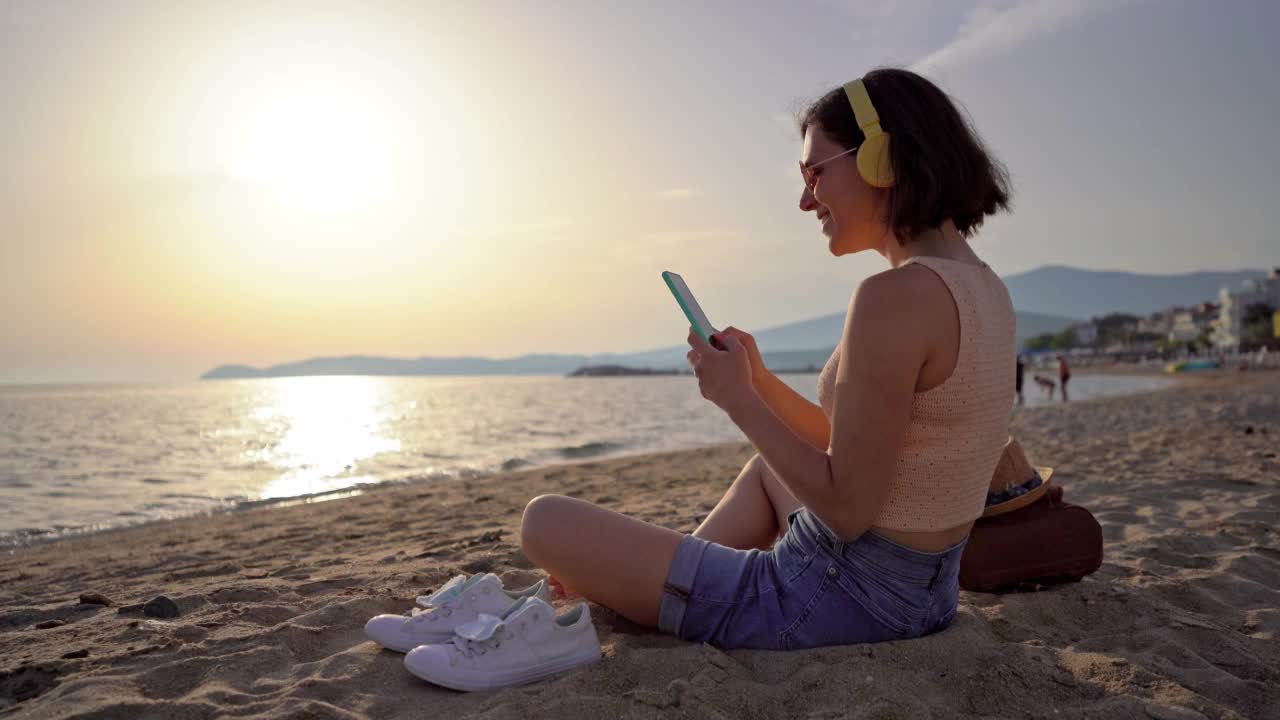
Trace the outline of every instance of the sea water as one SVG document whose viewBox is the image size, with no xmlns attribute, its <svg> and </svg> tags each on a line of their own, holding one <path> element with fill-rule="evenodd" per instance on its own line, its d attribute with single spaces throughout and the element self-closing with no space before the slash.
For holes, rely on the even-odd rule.
<svg viewBox="0 0 1280 720">
<path fill-rule="evenodd" d="M 0 545 L 61 534 L 194 514 L 284 498 L 333 497 L 376 483 L 451 480 L 522 468 L 628 454 L 671 451 L 746 439 L 718 407 L 702 398 L 692 375 L 577 378 L 554 376 L 385 377 L 343 376 L 216 381 L 161 385 L 0 385 Z M 1086 375 L 1071 379 L 1071 400 L 1152 389 L 1169 381 L 1160 378 Z M 816 374 L 783 374 L 781 378 L 809 400 L 816 402 Z M 1024 389 L 1029 407 L 1047 403 L 1030 381 Z"/>
</svg>

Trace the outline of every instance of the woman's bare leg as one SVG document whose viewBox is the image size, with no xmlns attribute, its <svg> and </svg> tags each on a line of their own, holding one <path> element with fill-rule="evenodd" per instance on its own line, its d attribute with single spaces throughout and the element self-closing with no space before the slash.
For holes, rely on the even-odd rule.
<svg viewBox="0 0 1280 720">
<path fill-rule="evenodd" d="M 724 496 L 693 533 L 697 537 L 726 546 L 740 549 L 769 548 L 786 529 L 788 515 L 802 505 L 777 478 L 759 454 L 750 459 Z"/>
<path fill-rule="evenodd" d="M 560 495 L 544 495 L 533 499 L 527 506 L 522 519 L 521 536 L 522 548 L 529 559 L 559 580 L 564 589 L 572 588 L 591 600 L 608 607 L 638 624 L 656 626 L 667 574 L 677 547 L 683 537 L 681 533 L 609 510 L 588 502 Z"/>
<path fill-rule="evenodd" d="M 671 530 L 604 509 L 587 502 L 554 495 L 535 498 L 526 509 L 522 527 L 522 544 L 528 557 L 550 574 L 550 583 L 559 597 L 585 596 L 614 609 L 636 622 L 645 622 L 604 597 L 611 590 L 630 581 L 615 578 L 609 573 L 620 555 L 632 559 L 633 543 L 658 542 L 661 546 L 675 538 L 660 572 L 640 573 L 646 583 L 656 578 L 656 594 L 651 607 L 642 603 L 631 610 L 642 615 L 652 609 L 654 626 L 670 561 L 681 535 Z M 758 454 L 750 459 L 721 500 L 693 533 L 696 537 L 738 549 L 769 548 L 786 528 L 787 516 L 802 504 L 786 489 Z M 633 598 L 634 588 L 624 592 Z M 642 528 L 652 528 L 663 532 L 655 533 Z M 649 558 L 636 558 L 645 563 Z"/>
</svg>

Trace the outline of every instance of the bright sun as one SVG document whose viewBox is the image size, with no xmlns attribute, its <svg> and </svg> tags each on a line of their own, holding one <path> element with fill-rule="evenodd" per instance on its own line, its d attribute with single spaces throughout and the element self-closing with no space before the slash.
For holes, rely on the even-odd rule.
<svg viewBox="0 0 1280 720">
<path fill-rule="evenodd" d="M 236 156 L 231 159 L 231 172 L 241 179 L 260 184 L 288 204 L 309 210 L 354 208 L 366 205 L 386 190 L 390 172 L 390 156 L 387 133 L 374 109 L 334 95 L 300 94 L 273 99 L 263 106 L 247 113 L 245 130 Z"/>
<path fill-rule="evenodd" d="M 395 114 L 391 100 L 357 74 L 317 63 L 308 68 L 283 68 L 272 76 L 257 78 L 251 90 L 238 98 L 232 117 L 226 163 L 233 177 L 258 185 L 291 208 L 315 213 L 361 209 L 383 197 L 392 181 Z"/>
</svg>

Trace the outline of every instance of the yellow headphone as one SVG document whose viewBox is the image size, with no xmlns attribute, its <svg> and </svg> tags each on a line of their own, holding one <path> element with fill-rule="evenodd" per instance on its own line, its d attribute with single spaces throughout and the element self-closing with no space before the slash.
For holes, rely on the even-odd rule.
<svg viewBox="0 0 1280 720">
<path fill-rule="evenodd" d="M 873 105 L 862 80 L 858 79 L 847 83 L 843 87 L 853 109 L 856 121 L 864 135 L 864 140 L 856 155 L 856 164 L 863 179 L 872 186 L 883 188 L 891 187 L 894 183 L 894 177 L 889 150 L 890 135 L 882 130 L 879 117 Z"/>
</svg>

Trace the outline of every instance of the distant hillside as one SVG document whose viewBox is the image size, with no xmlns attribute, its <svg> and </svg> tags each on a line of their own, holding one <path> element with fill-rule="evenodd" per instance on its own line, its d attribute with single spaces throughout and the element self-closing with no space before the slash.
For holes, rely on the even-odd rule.
<svg viewBox="0 0 1280 720">
<path fill-rule="evenodd" d="M 1200 272 L 1167 276 L 1084 270 L 1060 266 L 1049 266 L 1004 278 L 1017 309 L 1017 335 L 1019 347 L 1029 337 L 1060 331 L 1076 319 L 1087 319 L 1118 311 L 1143 315 L 1175 305 L 1190 305 L 1205 301 L 1216 301 L 1221 287 L 1238 287 L 1244 280 L 1265 276 L 1262 271 Z M 261 369 L 240 365 L 224 365 L 207 372 L 201 379 L 272 377 L 310 375 L 474 375 L 564 374 L 586 365 L 619 365 L 651 369 L 685 368 L 687 346 L 682 344 L 625 354 L 565 355 L 541 354 L 502 359 L 475 357 L 424 357 L 411 359 L 359 356 L 316 358 Z M 753 332 L 768 367 L 782 369 L 821 368 L 843 332 L 844 311 Z"/>
<path fill-rule="evenodd" d="M 1003 278 L 1018 310 L 1087 319 L 1117 312 L 1145 315 L 1176 305 L 1188 306 L 1206 301 L 1216 302 L 1222 287 L 1237 288 L 1244 280 L 1266 276 L 1263 271 L 1208 271 L 1174 275 L 1151 275 L 1112 271 L 1093 271 L 1061 266 L 1046 266 L 1024 273 Z"/>
<path fill-rule="evenodd" d="M 632 354 L 566 355 L 543 354 L 501 359 L 477 357 L 448 357 L 394 358 L 367 356 L 321 357 L 264 368 L 224 364 L 202 375 L 201 380 L 302 376 L 349 375 L 397 376 L 402 375 L 487 375 L 566 374 L 584 366 L 611 365 L 658 369 L 686 369 L 687 345 L 682 344 Z M 770 328 L 754 333 L 767 367 L 782 370 L 822 368 L 842 334 L 844 319 L 843 312 L 796 323 Z M 1058 332 L 1072 321 L 1066 318 L 1027 313 L 1017 313 L 1019 345 L 1026 338 L 1046 332 Z"/>
<path fill-rule="evenodd" d="M 1046 333 L 1058 333 L 1077 320 L 1056 315 L 1049 315 L 1031 312 L 1016 311 L 1016 336 L 1019 347 L 1027 339 Z"/>
<path fill-rule="evenodd" d="M 540 354 L 504 359 L 477 357 L 427 357 L 412 359 L 365 356 L 323 357 L 263 368 L 254 368 L 241 365 L 225 365 L 217 367 L 201 376 L 202 380 L 215 379 L 341 375 L 501 375 L 566 373 L 583 365 L 628 364 L 617 360 L 622 355 L 550 355 Z"/>
</svg>

